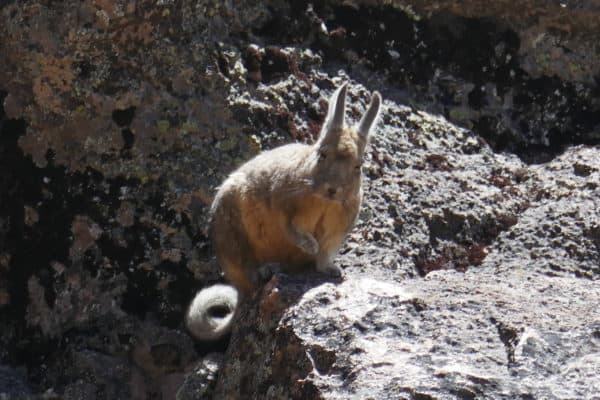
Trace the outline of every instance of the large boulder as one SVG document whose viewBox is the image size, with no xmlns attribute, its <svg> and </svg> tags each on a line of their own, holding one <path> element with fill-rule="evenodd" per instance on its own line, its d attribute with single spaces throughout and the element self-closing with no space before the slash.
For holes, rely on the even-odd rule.
<svg viewBox="0 0 600 400">
<path fill-rule="evenodd" d="M 0 395 L 75 399 L 216 398 L 593 398 L 598 392 L 598 276 L 600 271 L 598 47 L 600 11 L 597 2 L 503 1 L 330 1 L 314 3 L 276 1 L 62 1 L 0 1 L 0 336 Z M 373 89 L 383 93 L 384 109 L 366 158 L 364 204 L 357 224 L 336 262 L 345 270 L 342 281 L 318 276 L 275 276 L 255 297 L 244 302 L 231 337 L 216 343 L 194 343 L 181 323 L 195 290 L 222 280 L 208 243 L 206 221 L 213 190 L 231 170 L 260 151 L 290 141 L 311 142 L 318 133 L 332 89 L 349 79 L 350 120 L 362 114 Z"/>
</svg>

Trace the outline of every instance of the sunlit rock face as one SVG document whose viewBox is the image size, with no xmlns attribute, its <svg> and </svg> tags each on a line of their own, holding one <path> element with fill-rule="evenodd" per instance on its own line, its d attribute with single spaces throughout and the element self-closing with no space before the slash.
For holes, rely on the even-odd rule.
<svg viewBox="0 0 600 400">
<path fill-rule="evenodd" d="M 0 397 L 87 399 L 205 398 L 305 399 L 592 398 L 598 394 L 600 323 L 595 307 L 599 304 L 600 230 L 598 61 L 599 11 L 595 2 L 503 1 L 330 1 L 311 4 L 303 2 L 111 1 L 0 1 L 0 379 Z M 349 79 L 349 122 L 362 116 L 373 90 L 381 91 L 385 105 L 368 150 L 363 171 L 365 196 L 360 216 L 335 262 L 345 271 L 337 281 L 317 274 L 298 276 L 275 275 L 255 297 L 242 302 L 232 336 L 215 343 L 196 343 L 185 330 L 182 318 L 196 290 L 222 280 L 207 238 L 207 213 L 215 188 L 231 170 L 262 150 L 293 141 L 311 142 L 318 134 L 332 90 Z"/>
</svg>

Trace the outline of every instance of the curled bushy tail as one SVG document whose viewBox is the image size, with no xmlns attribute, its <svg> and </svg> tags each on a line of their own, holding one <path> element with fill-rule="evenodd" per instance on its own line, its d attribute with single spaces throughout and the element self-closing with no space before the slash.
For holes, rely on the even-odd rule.
<svg viewBox="0 0 600 400">
<path fill-rule="evenodd" d="M 185 320 L 187 328 L 194 337 L 199 340 L 216 340 L 227 334 L 231 329 L 232 321 L 238 301 L 238 291 L 231 286 L 222 284 L 218 284 L 201 290 L 195 296 L 188 309 Z"/>
</svg>

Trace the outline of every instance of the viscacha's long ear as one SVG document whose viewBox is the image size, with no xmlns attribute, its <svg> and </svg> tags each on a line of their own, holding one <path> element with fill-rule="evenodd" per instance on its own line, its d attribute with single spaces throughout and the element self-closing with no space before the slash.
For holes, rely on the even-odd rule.
<svg viewBox="0 0 600 400">
<path fill-rule="evenodd" d="M 372 95 L 370 105 L 358 124 L 357 131 L 359 135 L 365 138 L 368 136 L 371 129 L 377 117 L 380 110 L 381 102 L 381 96 L 379 92 L 375 91 Z"/>
<path fill-rule="evenodd" d="M 326 135 L 330 132 L 334 132 L 338 131 L 344 127 L 345 115 L 345 107 L 347 87 L 347 82 L 343 84 L 334 92 L 329 100 L 329 104 L 328 113 L 322 131 L 322 136 Z"/>
</svg>

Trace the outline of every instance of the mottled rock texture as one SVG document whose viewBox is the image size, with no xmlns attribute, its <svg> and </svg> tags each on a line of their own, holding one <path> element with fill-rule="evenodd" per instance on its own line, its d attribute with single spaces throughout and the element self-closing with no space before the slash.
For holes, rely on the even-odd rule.
<svg viewBox="0 0 600 400">
<path fill-rule="evenodd" d="M 0 398 L 92 399 L 251 399 L 597 399 L 600 392 L 600 287 L 600 117 L 599 76 L 600 1 L 329 1 L 312 4 L 300 1 L 170 1 L 30 0 L 0 2 Z M 292 141 L 310 142 L 318 133 L 332 89 L 350 79 L 350 119 L 361 116 L 372 90 L 382 91 L 385 106 L 365 162 L 365 201 L 360 218 L 336 262 L 344 268 L 343 280 L 330 280 L 316 274 L 299 277 L 275 275 L 256 296 L 243 304 L 224 357 L 220 355 L 229 342 L 195 344 L 183 329 L 182 316 L 195 291 L 221 279 L 206 236 L 207 209 L 216 185 L 237 165 L 264 149 Z"/>
</svg>

